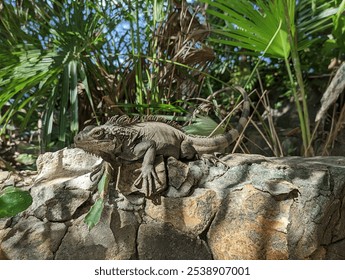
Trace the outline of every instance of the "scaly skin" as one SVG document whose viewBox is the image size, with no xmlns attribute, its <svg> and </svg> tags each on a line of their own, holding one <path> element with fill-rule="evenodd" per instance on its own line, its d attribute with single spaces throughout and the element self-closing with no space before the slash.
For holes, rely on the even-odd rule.
<svg viewBox="0 0 345 280">
<path fill-rule="evenodd" d="M 161 184 L 155 171 L 154 166 L 154 161 L 157 155 L 161 155 L 165 157 L 173 156 L 177 159 L 193 159 L 205 154 L 211 154 L 215 152 L 224 152 L 227 147 L 238 138 L 239 134 L 243 129 L 248 120 L 250 105 L 247 95 L 244 92 L 244 99 L 242 115 L 236 128 L 229 131 L 224 134 L 213 137 L 196 137 L 190 136 L 172 125 L 152 117 L 148 117 L 143 122 L 139 122 L 126 116 L 115 116 L 108 120 L 104 125 L 96 126 L 89 126 L 85 128 L 75 136 L 74 140 L 76 147 L 80 148 L 90 153 L 97 155 L 110 164 L 117 164 L 125 161 L 134 162 L 132 161 L 142 160 L 142 165 L 139 176 L 134 183 L 137 188 L 142 182 L 142 187 L 147 190 L 147 197 L 154 195 L 154 180 Z"/>
</svg>

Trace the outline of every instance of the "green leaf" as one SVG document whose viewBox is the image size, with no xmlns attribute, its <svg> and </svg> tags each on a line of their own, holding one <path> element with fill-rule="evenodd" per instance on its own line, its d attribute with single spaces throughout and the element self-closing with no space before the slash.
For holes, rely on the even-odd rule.
<svg viewBox="0 0 345 280">
<path fill-rule="evenodd" d="M 208 116 L 197 116 L 197 117 L 194 122 L 190 125 L 183 127 L 183 130 L 188 134 L 196 135 L 209 136 L 216 128 L 216 131 L 212 134 L 215 135 L 224 133 L 224 129 L 221 127 L 217 128 L 218 124 Z"/>
<path fill-rule="evenodd" d="M 73 136 L 77 133 L 79 128 L 78 121 L 78 95 L 77 88 L 78 84 L 77 65 L 77 61 L 73 60 L 69 63 L 70 73 L 70 80 L 71 78 L 70 85 L 70 93 L 71 113 L 72 119 L 71 117 L 70 124 L 70 128 L 73 135 Z"/>
<path fill-rule="evenodd" d="M 69 81 L 70 77 L 70 69 L 69 64 L 65 64 L 63 73 L 62 77 L 62 81 L 61 104 L 59 119 L 59 145 L 61 145 L 61 149 L 65 144 L 67 131 L 66 132 L 66 128 L 68 121 L 68 113 L 67 115 L 68 107 L 68 103 L 70 92 L 70 85 Z"/>
<path fill-rule="evenodd" d="M 24 191 L 18 188 L 12 186 L 6 188 L 1 192 L 0 193 L 0 218 L 16 216 L 15 215 L 25 210 L 31 205 L 33 201 L 31 196 L 29 192 L 28 191 Z"/>
<path fill-rule="evenodd" d="M 105 171 L 102 176 L 100 181 L 98 183 L 98 193 L 101 194 L 107 189 L 110 179 L 110 174 L 106 171 Z"/>
<path fill-rule="evenodd" d="M 93 112 L 96 118 L 97 122 L 98 122 L 97 116 L 94 105 L 91 92 L 89 86 L 88 79 L 86 73 L 85 68 L 83 64 L 84 63 L 79 63 L 78 66 L 78 71 L 81 81 L 82 79 L 82 84 L 84 85 L 85 91 L 90 104 Z"/>
<path fill-rule="evenodd" d="M 284 21 L 284 7 L 281 1 L 276 0 L 272 1 L 256 1 L 255 5 L 250 1 L 239 0 L 237 1 L 219 0 L 215 1 L 211 0 L 202 0 L 209 4 L 210 8 L 206 11 L 211 15 L 224 21 L 226 26 L 225 28 L 213 30 L 214 34 L 220 34 L 221 38 L 215 36 L 211 39 L 216 42 L 223 43 L 243 48 L 252 52 L 252 54 L 257 56 L 266 54 L 271 57 L 285 58 L 289 56 L 290 50 L 290 46 L 287 37 L 287 27 Z M 289 9 L 289 14 L 293 23 L 293 9 L 293 5 Z"/>
<path fill-rule="evenodd" d="M 33 156 L 35 155 L 23 153 L 21 154 L 19 154 L 16 158 L 16 162 L 18 162 L 25 165 L 31 165 L 35 164 L 37 157 Z"/>
<path fill-rule="evenodd" d="M 162 20 L 164 16 L 164 12 L 163 12 L 165 1 L 161 0 L 155 0 L 153 6 L 153 22 L 154 24 Z M 150 12 L 149 10 L 148 12 Z"/>
<path fill-rule="evenodd" d="M 102 212 L 104 207 L 104 201 L 102 198 L 98 198 L 87 214 L 84 220 L 84 221 L 87 225 L 90 231 L 97 223 L 98 223 L 101 217 Z"/>
</svg>

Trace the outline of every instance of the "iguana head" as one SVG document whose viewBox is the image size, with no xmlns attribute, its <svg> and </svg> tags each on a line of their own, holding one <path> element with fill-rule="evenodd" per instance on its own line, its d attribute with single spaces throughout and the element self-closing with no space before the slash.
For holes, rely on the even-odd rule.
<svg viewBox="0 0 345 280">
<path fill-rule="evenodd" d="M 110 157 L 114 157 L 117 153 L 117 152 L 121 151 L 122 142 L 115 134 L 111 132 L 107 126 L 103 125 L 99 126 L 87 126 L 74 137 L 74 142 L 76 147 L 82 149 L 87 152 L 101 157 L 106 160 Z"/>
</svg>

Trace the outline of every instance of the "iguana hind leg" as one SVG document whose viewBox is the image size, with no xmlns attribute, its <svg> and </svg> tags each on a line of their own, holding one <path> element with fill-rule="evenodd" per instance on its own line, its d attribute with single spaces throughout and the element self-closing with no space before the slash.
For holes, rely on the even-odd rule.
<svg viewBox="0 0 345 280">
<path fill-rule="evenodd" d="M 181 142 L 181 153 L 180 157 L 183 159 L 191 160 L 199 158 L 199 156 L 196 150 L 193 146 L 192 142 L 187 140 L 185 140 Z"/>
</svg>

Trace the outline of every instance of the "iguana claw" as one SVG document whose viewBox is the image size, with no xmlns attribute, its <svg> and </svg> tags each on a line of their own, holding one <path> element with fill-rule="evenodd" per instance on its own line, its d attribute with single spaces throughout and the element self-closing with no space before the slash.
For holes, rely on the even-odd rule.
<svg viewBox="0 0 345 280">
<path fill-rule="evenodd" d="M 203 160 L 203 162 L 207 164 L 209 162 L 214 165 L 220 164 L 225 168 L 227 169 L 229 167 L 227 163 L 219 158 L 218 159 L 217 154 L 203 154 L 199 159 Z"/>
<path fill-rule="evenodd" d="M 147 197 L 151 197 L 157 192 L 156 183 L 158 183 L 159 187 L 163 186 L 163 185 L 158 176 L 153 166 L 147 166 L 135 170 L 134 172 L 136 173 L 140 172 L 140 174 L 133 184 L 136 188 L 140 188 L 143 187 L 146 191 L 146 195 Z M 142 182 L 141 187 L 140 186 L 141 181 Z"/>
<path fill-rule="evenodd" d="M 106 164 L 103 160 L 100 164 L 93 168 L 92 172 L 90 174 L 90 180 L 96 184 L 98 183 L 103 175 L 104 172 L 106 168 L 105 169 L 105 164 Z"/>
</svg>

